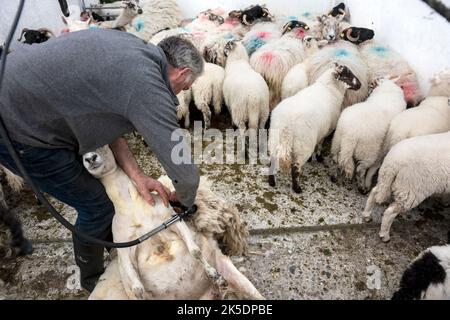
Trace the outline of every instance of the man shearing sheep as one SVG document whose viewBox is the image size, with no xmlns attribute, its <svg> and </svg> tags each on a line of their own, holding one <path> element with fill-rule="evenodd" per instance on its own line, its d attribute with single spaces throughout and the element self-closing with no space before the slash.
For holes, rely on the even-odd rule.
<svg viewBox="0 0 450 320">
<path fill-rule="evenodd" d="M 118 163 L 135 183 L 140 193 L 150 204 L 154 203 L 151 192 L 157 192 L 167 207 L 169 200 L 179 201 L 186 206 L 193 206 L 200 177 L 194 164 L 174 164 L 171 158 L 172 148 L 180 142 L 171 140 L 172 132 L 179 128 L 176 114 L 177 94 L 183 90 L 187 90 L 203 71 L 204 64 L 201 54 L 190 42 L 176 37 L 167 38 L 157 46 L 149 44 L 130 34 L 116 30 L 100 29 L 70 33 L 36 46 L 27 46 L 13 52 L 8 57 L 3 85 L 0 95 L 0 112 L 11 138 L 25 168 L 40 190 L 77 209 L 76 229 L 98 239 L 112 241 L 111 226 L 114 208 L 101 183 L 84 169 L 81 158 L 83 154 L 107 144 L 111 146 Z M 176 193 L 172 193 L 159 182 L 144 174 L 122 136 L 135 130 L 139 131 L 174 183 Z M 99 277 L 103 272 L 103 247 L 93 245 L 73 236 L 75 259 L 81 271 L 81 286 L 92 292 Z M 0 138 L 0 163 L 15 173 L 19 172 Z"/>
</svg>

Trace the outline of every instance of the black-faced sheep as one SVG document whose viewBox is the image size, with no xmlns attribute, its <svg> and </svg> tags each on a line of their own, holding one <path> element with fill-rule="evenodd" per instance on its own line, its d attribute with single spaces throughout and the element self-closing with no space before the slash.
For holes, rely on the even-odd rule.
<svg viewBox="0 0 450 320">
<path fill-rule="evenodd" d="M 348 89 L 359 90 L 362 84 L 348 67 L 336 64 L 333 68 L 327 69 L 315 83 L 291 97 L 282 101 L 272 113 L 269 140 L 269 150 L 272 166 L 271 170 L 277 169 L 278 164 L 282 171 L 291 171 L 294 192 L 301 193 L 299 180 L 302 167 L 312 155 L 317 147 L 319 154 L 324 140 L 335 128 L 342 109 L 342 103 L 345 93 Z M 269 177 L 269 184 L 275 187 L 275 176 L 273 171 Z"/>
</svg>

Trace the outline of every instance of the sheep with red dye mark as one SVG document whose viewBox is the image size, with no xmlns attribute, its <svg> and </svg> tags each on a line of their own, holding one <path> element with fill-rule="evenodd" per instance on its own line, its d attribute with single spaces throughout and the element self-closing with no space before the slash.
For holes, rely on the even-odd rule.
<svg viewBox="0 0 450 320">
<path fill-rule="evenodd" d="M 431 79 L 431 87 L 427 98 L 420 103 L 418 107 L 412 108 L 405 111 L 396 116 L 391 123 L 384 144 L 384 155 L 395 145 L 401 141 L 412 137 L 425 135 L 442 133 L 450 131 L 450 104 L 449 100 L 450 94 L 450 70 L 446 70 L 436 75 Z"/>
<path fill-rule="evenodd" d="M 305 35 L 304 31 L 310 29 L 305 23 L 297 21 L 292 21 L 283 26 L 283 36 L 279 39 L 272 41 L 264 45 L 251 56 L 250 61 L 252 68 L 262 75 L 268 84 L 270 91 L 270 104 L 271 110 L 275 108 L 277 104 L 281 101 L 281 89 L 283 80 L 286 75 L 293 66 L 301 62 L 307 57 L 302 43 L 302 39 Z"/>
<path fill-rule="evenodd" d="M 369 70 L 369 82 L 372 82 L 379 78 L 397 78 L 396 82 L 402 89 L 406 100 L 409 106 L 416 106 L 423 98 L 420 88 L 417 76 L 415 72 L 404 58 L 390 47 L 376 42 L 372 39 L 374 35 L 369 29 L 351 27 L 342 31 L 340 35 L 341 39 L 359 46 L 359 50 L 363 60 L 367 63 Z M 361 42 L 361 37 L 365 37 L 368 41 Z"/>
</svg>

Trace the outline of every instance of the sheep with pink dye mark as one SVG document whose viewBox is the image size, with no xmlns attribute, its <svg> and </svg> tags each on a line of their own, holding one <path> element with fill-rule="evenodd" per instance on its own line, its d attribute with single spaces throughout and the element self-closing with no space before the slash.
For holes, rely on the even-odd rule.
<svg viewBox="0 0 450 320">
<path fill-rule="evenodd" d="M 281 100 L 281 89 L 283 80 L 286 75 L 293 66 L 301 62 L 307 57 L 303 46 L 302 39 L 305 34 L 304 32 L 310 28 L 305 23 L 297 21 L 291 21 L 284 26 L 282 32 L 283 36 L 276 40 L 270 42 L 264 45 L 251 56 L 250 63 L 253 68 L 263 76 L 269 86 L 270 92 L 270 105 L 272 111 Z"/>
</svg>

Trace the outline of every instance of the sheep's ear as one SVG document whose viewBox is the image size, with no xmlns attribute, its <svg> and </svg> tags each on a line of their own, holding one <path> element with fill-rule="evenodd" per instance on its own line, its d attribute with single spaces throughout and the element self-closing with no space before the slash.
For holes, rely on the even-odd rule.
<svg viewBox="0 0 450 320">
<path fill-rule="evenodd" d="M 227 56 L 235 49 L 237 45 L 236 41 L 232 40 L 233 41 L 228 41 L 225 46 L 224 52 L 225 54 L 225 56 Z"/>
<path fill-rule="evenodd" d="M 327 15 L 321 15 L 323 16 L 318 16 L 317 19 L 320 23 L 322 23 L 328 18 Z"/>
</svg>

